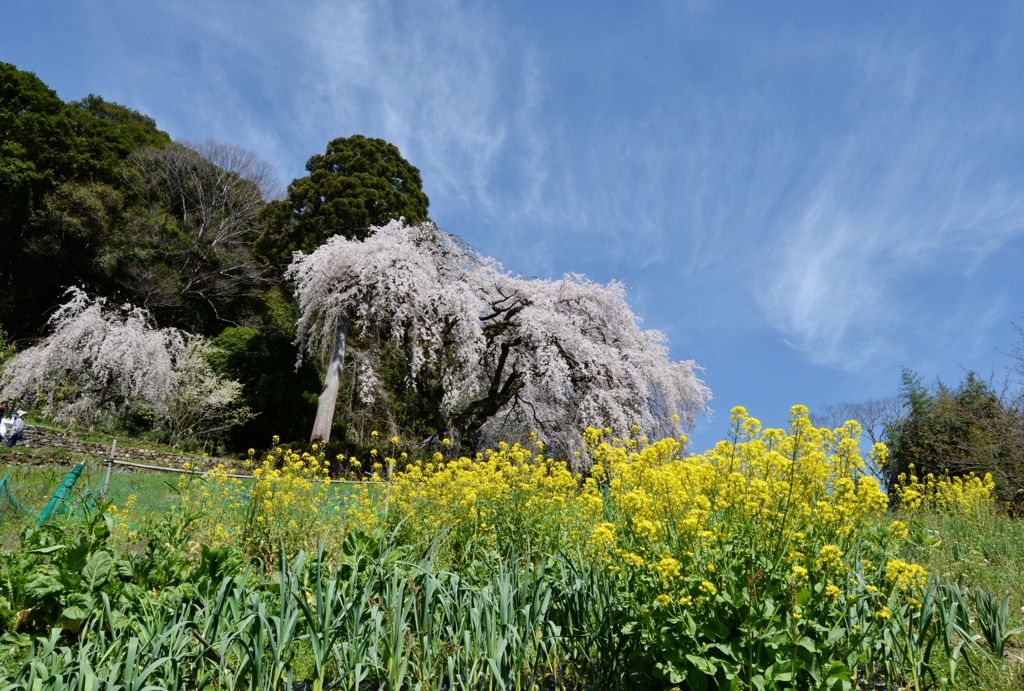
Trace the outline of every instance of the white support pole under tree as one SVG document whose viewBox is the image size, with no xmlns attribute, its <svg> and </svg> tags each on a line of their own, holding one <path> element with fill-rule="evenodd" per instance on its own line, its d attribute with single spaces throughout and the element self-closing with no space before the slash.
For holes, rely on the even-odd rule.
<svg viewBox="0 0 1024 691">
<path fill-rule="evenodd" d="M 105 463 L 106 467 L 101 491 L 101 495 L 104 499 L 107 497 L 110 477 L 113 465 L 115 461 L 117 442 L 115 438 L 112 442 L 109 456 Z"/>
<path fill-rule="evenodd" d="M 311 444 L 321 444 L 329 441 L 340 384 L 340 380 L 344 361 L 349 323 L 349 315 L 344 315 L 339 318 L 335 333 L 335 337 L 330 360 L 325 374 L 324 385 L 318 401 L 318 407 L 310 440 Z"/>
</svg>

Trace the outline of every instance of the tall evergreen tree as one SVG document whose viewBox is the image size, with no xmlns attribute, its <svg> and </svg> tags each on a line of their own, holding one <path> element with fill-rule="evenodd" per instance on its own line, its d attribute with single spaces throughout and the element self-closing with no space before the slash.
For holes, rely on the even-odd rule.
<svg viewBox="0 0 1024 691">
<path fill-rule="evenodd" d="M 902 390 L 905 415 L 886 430 L 885 440 L 890 450 L 889 460 L 884 469 L 885 481 L 890 488 L 899 481 L 900 475 L 913 473 L 921 479 L 930 474 L 956 476 L 992 474 L 997 484 L 997 492 L 1004 501 L 1019 503 L 1024 489 L 1024 456 L 1020 444 L 1024 420 L 1015 401 L 996 392 L 991 385 L 970 371 L 959 385 L 952 387 L 939 381 L 931 388 L 925 387 L 917 375 L 905 369 Z"/>
<path fill-rule="evenodd" d="M 306 164 L 307 176 L 295 180 L 289 185 L 286 198 L 269 204 L 265 209 L 266 228 L 254 247 L 258 255 L 282 270 L 290 263 L 295 250 L 310 254 L 333 235 L 341 235 L 348 239 L 364 239 L 373 227 L 385 226 L 388 221 L 403 218 L 407 224 L 417 224 L 427 220 L 429 201 L 423 190 L 419 170 L 403 158 L 397 147 L 383 140 L 354 135 L 332 140 L 327 146 L 325 153 L 312 156 Z"/>
</svg>

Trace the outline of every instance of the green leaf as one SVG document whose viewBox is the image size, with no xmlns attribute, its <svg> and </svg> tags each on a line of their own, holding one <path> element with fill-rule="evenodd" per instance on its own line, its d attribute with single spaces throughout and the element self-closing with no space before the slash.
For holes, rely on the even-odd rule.
<svg viewBox="0 0 1024 691">
<path fill-rule="evenodd" d="M 848 630 L 844 627 L 839 627 L 829 631 L 826 642 L 826 645 L 830 646 L 841 640 L 846 634 Z"/>
<path fill-rule="evenodd" d="M 689 662 L 694 665 L 695 668 L 709 676 L 714 676 L 718 670 L 715 665 L 705 658 L 690 654 L 687 654 L 686 657 Z"/>
<path fill-rule="evenodd" d="M 88 617 L 90 612 L 78 606 L 63 608 L 60 617 L 61 622 L 79 623 L 83 621 Z"/>
<path fill-rule="evenodd" d="M 834 660 L 831 661 L 832 667 L 829 671 L 828 676 L 829 679 L 833 679 L 852 680 L 852 671 L 845 666 L 841 661 Z"/>
<path fill-rule="evenodd" d="M 81 572 L 87 563 L 88 555 L 90 546 L 88 540 L 83 535 L 79 541 L 69 548 L 62 557 L 62 564 L 65 569 L 77 573 Z"/>
<path fill-rule="evenodd" d="M 58 544 L 32 550 L 28 553 L 32 554 L 49 555 L 66 548 L 66 546 L 62 544 Z"/>
<path fill-rule="evenodd" d="M 108 579 L 115 562 L 109 552 L 102 551 L 96 553 L 88 562 L 82 572 L 82 579 L 85 586 L 91 591 L 95 590 L 102 586 Z"/>
<path fill-rule="evenodd" d="M 721 651 L 728 660 L 737 660 L 742 658 L 742 650 L 738 649 L 742 646 L 737 640 L 730 643 L 716 643 L 708 644 L 704 651 L 707 652 L 715 650 Z"/>
<path fill-rule="evenodd" d="M 668 680 L 669 684 L 678 685 L 686 681 L 687 674 L 685 669 L 680 669 L 674 665 L 659 662 L 655 666 L 663 678 Z"/>
<path fill-rule="evenodd" d="M 696 622 L 689 612 L 685 612 L 683 617 L 685 629 L 684 629 L 688 636 L 692 637 L 696 636 L 697 626 Z"/>
<path fill-rule="evenodd" d="M 62 591 L 63 587 L 57 579 L 48 574 L 39 574 L 25 586 L 25 594 L 28 599 L 35 601 L 41 601 Z"/>
</svg>

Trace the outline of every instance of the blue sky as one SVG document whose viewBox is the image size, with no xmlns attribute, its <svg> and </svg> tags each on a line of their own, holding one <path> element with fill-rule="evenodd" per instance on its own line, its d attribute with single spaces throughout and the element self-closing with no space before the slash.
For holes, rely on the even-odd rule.
<svg viewBox="0 0 1024 691">
<path fill-rule="evenodd" d="M 698 446 L 708 446 L 724 431 L 730 407 L 741 404 L 770 424 L 783 425 L 790 405 L 860 400 L 895 393 L 902 366 L 957 382 L 965 367 L 1001 377 L 1014 336 L 1010 323 L 1024 313 L 1024 7 L 1020 3 L 904 2 L 781 3 L 696 1 L 604 2 L 321 1 L 261 2 L 4 0 L 0 7 L 0 59 L 34 72 L 69 101 L 94 93 L 149 114 L 175 138 L 238 143 L 274 163 L 285 184 L 332 138 L 358 133 L 390 140 L 422 171 L 432 219 L 520 274 L 547 277 L 578 271 L 598 280 L 622 279 L 644 323 L 669 335 L 675 357 L 703 364 L 716 413 L 694 436 Z"/>
</svg>

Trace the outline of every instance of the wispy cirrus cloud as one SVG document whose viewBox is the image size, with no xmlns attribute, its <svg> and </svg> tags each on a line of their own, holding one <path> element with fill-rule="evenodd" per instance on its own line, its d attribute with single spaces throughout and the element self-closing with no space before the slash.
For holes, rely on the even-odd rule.
<svg viewBox="0 0 1024 691">
<path fill-rule="evenodd" d="M 774 220 L 773 270 L 761 273 L 757 282 L 760 303 L 768 320 L 795 346 L 820 363 L 856 370 L 873 358 L 898 356 L 899 342 L 909 332 L 932 332 L 933 338 L 963 335 L 935 333 L 943 321 L 940 317 L 950 297 L 941 294 L 950 284 L 967 280 L 994 252 L 1024 233 L 1024 172 L 1005 158 L 1007 147 L 1021 149 L 1021 137 L 1007 138 L 1007 114 L 999 99 L 982 99 L 963 86 L 971 81 L 949 77 L 956 66 L 930 64 L 928 53 L 899 47 L 872 51 L 862 62 L 862 83 L 852 93 L 858 104 L 850 126 L 824 145 L 805 172 L 805 192 L 790 199 L 789 209 Z"/>
<path fill-rule="evenodd" d="M 29 35 L 45 36 L 67 54 L 55 74 L 79 84 L 65 99 L 96 92 L 149 113 L 177 137 L 240 143 L 274 162 L 287 182 L 332 138 L 357 133 L 389 139 L 422 171 L 434 218 L 520 272 L 548 276 L 571 270 L 626 281 L 649 324 L 717 342 L 726 323 L 731 338 L 784 340 L 811 364 L 857 371 L 871 361 L 896 361 L 925 338 L 971 348 L 1012 305 L 1012 286 L 990 280 L 993 259 L 1013 252 L 1024 220 L 1024 139 L 1017 122 L 1023 103 L 1019 22 L 1008 4 L 988 12 L 939 3 L 926 12 L 807 7 L 736 13 L 718 2 L 666 2 L 617 7 L 596 3 L 569 9 L 467 0 L 388 2 L 380 0 L 218 3 L 113 0 L 99 8 L 66 2 L 56 10 L 24 0 L 0 8 L 0 21 L 15 8 Z M 56 60 L 40 41 L 0 45 L 9 60 Z"/>
<path fill-rule="evenodd" d="M 495 9 L 482 3 L 451 1 L 409 4 L 398 9 L 390 3 L 370 1 L 343 4 L 321 2 L 307 17 L 311 52 L 317 64 L 308 74 L 304 90 L 315 97 L 302 126 L 317 140 L 359 132 L 391 140 L 420 168 L 435 209 L 451 212 L 469 207 L 497 216 L 504 213 L 512 195 L 522 204 L 529 204 L 545 175 L 543 156 L 546 144 L 536 111 L 544 89 L 529 44 L 507 34 Z"/>
</svg>

